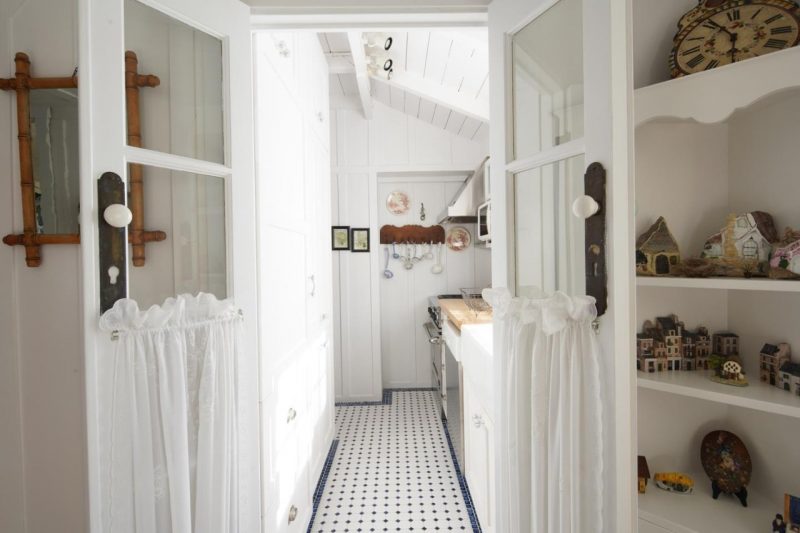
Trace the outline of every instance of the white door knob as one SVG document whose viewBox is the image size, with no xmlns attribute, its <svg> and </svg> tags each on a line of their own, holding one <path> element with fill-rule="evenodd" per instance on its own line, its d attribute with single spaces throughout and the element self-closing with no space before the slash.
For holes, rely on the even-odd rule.
<svg viewBox="0 0 800 533">
<path fill-rule="evenodd" d="M 103 217 L 106 222 L 113 227 L 118 228 L 125 228 L 132 220 L 132 212 L 128 207 L 122 204 L 111 204 L 104 210 Z"/>
<path fill-rule="evenodd" d="M 572 205 L 572 213 L 578 218 L 587 219 L 598 212 L 600 205 L 590 196 L 584 195 L 577 198 Z"/>
</svg>

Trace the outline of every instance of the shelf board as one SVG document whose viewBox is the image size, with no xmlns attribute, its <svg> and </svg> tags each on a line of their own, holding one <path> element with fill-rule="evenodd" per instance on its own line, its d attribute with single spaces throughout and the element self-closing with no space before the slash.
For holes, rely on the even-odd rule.
<svg viewBox="0 0 800 533">
<path fill-rule="evenodd" d="M 651 479 L 646 493 L 638 495 L 639 518 L 676 533 L 706 533 L 712 531 L 731 533 L 750 533 L 767 530 L 776 513 L 782 512 L 783 500 L 770 501 L 757 494 L 751 493 L 748 498 L 748 508 L 743 507 L 735 496 L 723 494 L 716 500 L 712 500 L 710 482 L 704 472 L 690 472 L 695 482 L 694 492 L 689 495 L 676 494 L 659 489 Z"/>
<path fill-rule="evenodd" d="M 669 371 L 646 373 L 638 371 L 638 387 L 736 406 L 797 418 L 800 418 L 800 398 L 796 395 L 759 381 L 757 376 L 749 376 L 750 384 L 746 387 L 735 387 L 714 382 L 708 379 L 709 371 Z"/>
<path fill-rule="evenodd" d="M 767 96 L 788 88 L 800 86 L 800 47 L 795 47 L 737 63 L 648 86 L 637 89 L 634 94 L 636 126 L 658 118 L 691 119 L 703 123 L 717 123 L 725 120 L 738 109 L 744 108 Z"/>
<path fill-rule="evenodd" d="M 676 288 L 734 290 L 761 291 L 788 292 L 800 292 L 800 280 L 778 280 L 762 278 L 755 279 L 737 278 L 691 278 L 638 276 L 636 283 L 638 287 L 653 287 Z"/>
</svg>

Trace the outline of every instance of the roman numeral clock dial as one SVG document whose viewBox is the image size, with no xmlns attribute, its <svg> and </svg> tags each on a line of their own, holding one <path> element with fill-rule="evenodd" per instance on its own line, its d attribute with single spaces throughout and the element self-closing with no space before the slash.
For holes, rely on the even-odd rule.
<svg viewBox="0 0 800 533">
<path fill-rule="evenodd" d="M 679 30 L 674 39 L 674 46 L 670 56 L 670 68 L 672 77 L 678 77 L 710 69 L 792 47 L 800 43 L 800 5 L 792 0 L 699 0 L 699 5 L 683 16 L 679 23 Z"/>
</svg>

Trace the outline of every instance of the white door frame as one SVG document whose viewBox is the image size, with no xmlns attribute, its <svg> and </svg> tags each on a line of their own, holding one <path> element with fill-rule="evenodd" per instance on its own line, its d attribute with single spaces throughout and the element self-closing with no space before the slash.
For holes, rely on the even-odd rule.
<svg viewBox="0 0 800 533">
<path fill-rule="evenodd" d="M 607 363 L 613 364 L 613 369 L 607 373 L 604 387 L 611 396 L 605 404 L 610 416 L 605 426 L 604 444 L 606 451 L 605 485 L 607 493 L 603 531 L 636 531 L 637 516 L 635 455 L 636 449 L 636 377 L 631 358 L 634 346 L 635 289 L 633 273 L 634 224 L 633 211 L 633 94 L 630 34 L 632 0 L 584 0 L 584 78 L 608 80 L 602 86 L 586 88 L 585 99 L 606 102 L 606 107 L 586 121 L 586 129 L 582 142 L 574 141 L 522 161 L 512 161 L 513 123 L 507 120 L 510 115 L 511 87 L 506 84 L 511 67 L 510 36 L 553 6 L 559 0 L 512 1 L 500 0 L 489 5 L 490 65 L 502 65 L 504 76 L 490 76 L 490 95 L 503 94 L 504 98 L 491 98 L 490 150 L 492 160 L 493 242 L 492 269 L 493 287 L 515 288 L 514 215 L 513 175 L 524 167 L 546 163 L 585 152 L 585 165 L 599 160 L 607 170 L 607 249 L 609 296 L 609 310 L 601 320 L 600 339 Z M 506 531 L 508 493 L 519 489 L 507 486 L 498 474 L 496 489 L 497 508 L 496 531 Z M 507 433 L 502 414 L 510 409 L 499 394 L 495 406 L 495 435 Z M 505 386 L 505 363 L 501 357 L 494 357 L 494 388 L 499 391 Z M 503 463 L 504 446 L 502 440 L 496 448 L 495 461 L 499 468 Z M 610 43 L 608 48 L 593 46 L 586 41 Z M 495 339 L 495 353 L 500 349 L 499 340 Z M 530 495 L 522 494 L 522 501 L 527 501 Z"/>
<path fill-rule="evenodd" d="M 226 200 L 226 229 L 228 294 L 244 312 L 243 353 L 257 353 L 257 324 L 255 231 L 252 222 L 255 218 L 251 82 L 250 61 L 233 61 L 228 58 L 250 58 L 249 9 L 243 4 L 238 5 L 188 0 L 139 0 L 144 4 L 221 39 L 223 44 L 223 100 L 228 115 L 225 124 L 225 166 L 127 146 L 124 80 L 124 3 L 120 0 L 78 0 L 80 80 L 79 91 L 81 193 L 81 243 L 87 451 L 89 532 L 104 533 L 102 520 L 101 467 L 98 367 L 99 358 L 111 353 L 111 339 L 99 331 L 99 288 L 97 180 L 103 172 L 114 172 L 127 181 L 128 163 L 140 163 L 225 178 Z M 240 453 L 258 459 L 257 356 L 239 361 L 239 404 L 247 406 L 239 413 L 253 436 L 240 434 Z M 260 480 L 256 469 L 249 468 L 239 471 L 239 480 L 248 487 L 240 501 L 240 525 L 244 531 L 255 531 L 260 525 Z M 237 95 L 231 95 L 230 86 L 237 87 Z"/>
</svg>

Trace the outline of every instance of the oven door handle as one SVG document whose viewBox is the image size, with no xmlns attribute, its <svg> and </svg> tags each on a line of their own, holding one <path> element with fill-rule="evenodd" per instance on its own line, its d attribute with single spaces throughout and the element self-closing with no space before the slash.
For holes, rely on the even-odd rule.
<svg viewBox="0 0 800 533">
<path fill-rule="evenodd" d="M 431 322 L 427 322 L 424 327 L 428 335 L 430 344 L 437 345 L 441 344 L 443 341 L 441 334 L 438 328 Z"/>
</svg>

